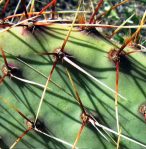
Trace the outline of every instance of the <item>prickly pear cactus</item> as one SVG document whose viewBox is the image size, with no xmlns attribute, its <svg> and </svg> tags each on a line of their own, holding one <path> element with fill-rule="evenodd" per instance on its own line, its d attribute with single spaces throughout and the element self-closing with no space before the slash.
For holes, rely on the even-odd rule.
<svg viewBox="0 0 146 149">
<path fill-rule="evenodd" d="M 28 15 L 22 0 L 24 12 L 23 16 L 27 18 L 21 18 L 18 23 L 13 24 L 9 23 L 9 18 L 2 18 L 0 34 L 0 66 L 1 70 L 0 99 L 0 147 L 3 148 L 78 148 L 92 148 L 109 149 L 113 148 L 130 149 L 141 149 L 146 148 L 145 140 L 146 134 L 146 125 L 145 121 L 146 117 L 146 107 L 145 103 L 146 95 L 145 83 L 146 73 L 146 60 L 144 52 L 136 47 L 130 47 L 129 44 L 139 33 L 144 23 L 145 14 L 138 28 L 128 41 L 121 45 L 114 42 L 106 38 L 98 32 L 92 23 L 87 27 L 77 28 L 76 27 L 70 28 L 75 22 L 68 24 L 55 23 L 51 20 L 39 22 L 38 17 L 47 10 L 51 6 L 53 14 L 56 1 L 49 2 L 38 14 Z M 97 7 L 101 7 L 102 1 L 97 4 Z M 5 3 L 3 11 L 8 7 Z M 76 16 L 80 12 L 76 11 Z"/>
</svg>

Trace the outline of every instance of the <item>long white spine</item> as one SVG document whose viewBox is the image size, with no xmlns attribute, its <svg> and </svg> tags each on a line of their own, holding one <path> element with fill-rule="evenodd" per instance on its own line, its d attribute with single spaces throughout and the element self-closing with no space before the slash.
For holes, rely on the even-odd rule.
<svg viewBox="0 0 146 149">
<path fill-rule="evenodd" d="M 65 61 L 80 71 L 86 75 L 90 78 L 104 87 L 109 90 L 113 93 L 115 94 L 117 92 L 111 88 L 107 85 L 98 79 L 93 76 L 82 68 L 70 60 L 68 57 L 64 56 L 63 59 Z M 118 96 L 125 100 L 127 100 L 125 97 L 120 94 L 118 94 Z"/>
</svg>

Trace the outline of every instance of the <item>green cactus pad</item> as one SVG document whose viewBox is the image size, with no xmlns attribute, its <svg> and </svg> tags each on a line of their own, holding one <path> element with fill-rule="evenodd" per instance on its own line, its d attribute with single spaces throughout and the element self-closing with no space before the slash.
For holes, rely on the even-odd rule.
<svg viewBox="0 0 146 149">
<path fill-rule="evenodd" d="M 49 82 L 45 97 L 39 113 L 39 117 L 38 128 L 51 135 L 73 144 L 82 123 L 80 116 L 82 112 L 80 106 L 75 98 L 75 94 L 67 74 L 66 69 L 67 68 L 73 79 L 82 102 L 88 112 L 94 116 L 99 123 L 117 132 L 115 112 L 115 94 L 100 84 L 96 82 L 75 68 L 64 60 L 60 60 L 55 68 L 51 79 L 55 83 Z M 5 52 L 8 63 L 16 67 L 20 73 L 15 75 L 20 78 L 36 82 L 44 86 L 49 75 L 55 59 L 53 56 L 44 55 L 41 53 L 52 52 L 61 47 L 67 34 L 68 30 L 66 27 L 60 27 L 53 25 L 46 27 L 36 27 L 33 33 L 26 28 L 20 27 L 15 27 L 0 34 L 0 46 Z M 121 134 L 125 135 L 144 144 L 145 144 L 146 132 L 145 134 L 146 124 L 143 116 L 139 111 L 139 107 L 146 102 L 146 91 L 145 87 L 146 69 L 146 61 L 145 54 L 139 52 L 126 56 L 122 57 L 120 63 L 119 89 L 119 93 L 127 99 L 118 98 L 119 118 Z M 28 127 L 26 124 L 26 120 L 10 107 L 13 105 L 23 113 L 27 117 L 34 121 L 43 91 L 43 87 L 40 87 L 23 82 L 7 76 L 4 81 L 0 86 L 0 113 L 1 123 L 0 127 L 1 145 L 3 147 L 10 147 L 15 141 Z M 96 31 L 79 31 L 78 29 L 74 28 L 65 47 L 65 52 L 70 55 L 67 57 L 98 79 L 103 82 L 111 88 L 115 90 L 116 71 L 114 63 L 109 59 L 108 54 L 111 49 L 116 49 L 121 46 L 117 44 L 116 45 L 104 38 Z M 83 148 L 94 149 L 99 147 L 101 149 L 108 149 L 115 148 L 118 136 L 106 131 L 108 135 L 105 132 L 102 128 L 99 128 L 109 140 L 108 142 L 89 122 L 84 128 L 79 141 L 76 147 Z M 16 148 L 69 148 L 69 147 L 31 129 L 16 146 Z M 121 136 L 120 143 L 120 147 L 123 149 L 142 149 L 144 147 L 125 139 Z M 0 62 L 0 67 L 2 68 L 4 64 L 4 60 L 1 55 Z M 126 48 L 125 51 L 132 51 L 132 48 Z M 109 136 L 110 135 L 114 139 L 112 140 Z"/>
</svg>

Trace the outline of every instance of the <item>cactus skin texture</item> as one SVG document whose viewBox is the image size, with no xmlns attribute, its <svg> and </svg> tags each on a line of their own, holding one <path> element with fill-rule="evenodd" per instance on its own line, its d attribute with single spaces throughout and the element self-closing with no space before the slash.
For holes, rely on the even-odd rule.
<svg viewBox="0 0 146 149">
<path fill-rule="evenodd" d="M 75 98 L 75 95 L 67 74 L 65 69 L 67 68 L 73 79 L 82 102 L 87 111 L 93 115 L 100 124 L 117 131 L 115 112 L 115 94 L 91 79 L 63 60 L 60 60 L 56 66 L 51 79 L 73 96 L 70 96 L 51 82 L 49 82 L 45 97 L 38 118 L 40 122 L 40 129 L 49 134 L 73 144 L 77 134 L 82 124 L 80 117 L 81 113 L 81 109 Z M 57 28 L 54 24 L 47 27 L 36 27 L 33 33 L 26 28 L 20 27 L 15 27 L 0 34 L 0 46 L 5 52 L 6 57 L 8 64 L 12 64 L 18 68 L 21 73 L 17 75 L 18 77 L 40 83 L 41 84 L 45 84 L 46 78 L 18 60 L 20 59 L 39 71 L 47 77 L 51 71 L 54 60 L 53 56 L 42 55 L 37 53 L 55 52 L 56 49 L 60 48 L 68 31 L 66 27 L 61 27 Z M 144 117 L 139 111 L 139 107 L 146 102 L 146 91 L 145 87 L 146 69 L 146 59 L 144 53 L 137 52 L 127 56 L 124 56 L 120 61 L 119 88 L 119 93 L 124 96 L 127 100 L 118 97 L 119 121 L 120 123 L 121 133 L 144 144 L 145 144 L 146 132 L 145 134 L 146 126 Z M 10 107 L 10 103 L 22 112 L 27 117 L 34 121 L 36 114 L 43 90 L 43 88 L 28 84 L 7 76 L 1 84 L 0 87 L 0 115 L 1 123 L 0 128 L 1 144 L 1 148 L 10 147 L 19 136 L 28 128 L 26 120 Z M 115 46 L 96 32 L 80 31 L 74 28 L 65 47 L 65 51 L 71 60 L 89 72 L 94 76 L 115 90 L 116 71 L 115 64 L 109 59 L 108 54 L 112 49 L 117 49 L 118 44 Z M 82 148 L 94 149 L 99 147 L 101 149 L 111 149 L 116 147 L 116 145 L 106 133 L 101 129 L 100 129 L 110 141 L 105 140 L 93 126 L 89 123 L 87 123 L 76 146 Z M 69 148 L 67 146 L 36 132 L 31 129 L 16 146 L 16 148 Z M 120 142 L 120 149 L 143 149 L 144 147 L 129 141 L 121 137 Z M 4 60 L 2 56 L 0 58 L 0 67 L 2 68 L 4 64 Z M 118 137 L 107 131 L 116 142 Z M 132 48 L 125 48 L 124 51 L 132 51 Z"/>
</svg>

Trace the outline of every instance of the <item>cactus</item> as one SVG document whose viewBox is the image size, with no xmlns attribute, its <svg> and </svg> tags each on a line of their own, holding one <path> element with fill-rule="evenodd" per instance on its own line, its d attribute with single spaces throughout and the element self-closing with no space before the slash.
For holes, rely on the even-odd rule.
<svg viewBox="0 0 146 149">
<path fill-rule="evenodd" d="M 94 12 L 91 16 L 88 25 L 84 24 L 84 19 L 78 20 L 79 24 L 76 23 L 80 8 L 81 2 L 79 5 L 74 18 L 71 24 L 54 23 L 56 0 L 52 0 L 37 13 L 28 13 L 25 4 L 25 0 L 22 0 L 21 3 L 24 13 L 20 14 L 21 20 L 17 23 L 12 24 L 8 21 L 15 17 L 17 22 L 17 15 L 4 17 L 2 15 L 2 19 L 0 34 L 0 66 L 1 70 L 0 91 L 0 115 L 1 121 L 0 130 L 0 147 L 4 148 L 94 148 L 109 149 L 113 148 L 130 149 L 139 149 L 146 148 L 145 137 L 145 132 L 146 126 L 145 121 L 146 117 L 145 90 L 145 79 L 146 61 L 144 51 L 138 48 L 136 43 L 145 21 L 145 13 L 135 31 L 128 40 L 121 45 L 107 38 L 96 29 L 101 24 L 95 24 L 95 15 L 103 4 L 102 0 L 98 2 Z M 48 8 L 52 8 L 52 16 L 53 20 L 44 21 L 38 21 L 41 16 Z M 5 13 L 10 0 L 7 0 L 2 9 L 3 14 Z M 135 41 L 132 47 L 128 44 Z M 30 5 L 33 7 L 33 0 Z M 111 11 L 115 7 L 111 7 Z"/>
</svg>

